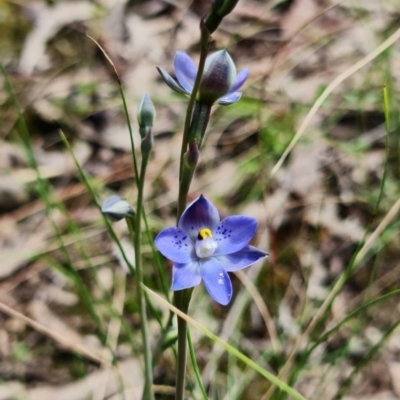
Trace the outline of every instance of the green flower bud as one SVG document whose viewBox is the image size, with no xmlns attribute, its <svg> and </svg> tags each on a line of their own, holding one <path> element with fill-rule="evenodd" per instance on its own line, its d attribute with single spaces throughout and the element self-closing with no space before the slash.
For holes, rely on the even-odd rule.
<svg viewBox="0 0 400 400">
<path fill-rule="evenodd" d="M 214 0 L 214 2 L 212 8 L 212 12 L 216 14 L 220 17 L 222 18 L 231 13 L 237 4 L 239 0 Z"/>
<path fill-rule="evenodd" d="M 235 7 L 239 0 L 214 0 L 212 7 L 211 12 L 204 23 L 205 28 L 209 31 L 210 34 L 214 32 L 218 27 L 224 17 L 230 13 Z"/>
<path fill-rule="evenodd" d="M 156 112 L 153 104 L 148 94 L 146 92 L 142 97 L 140 103 L 138 107 L 137 118 L 139 125 L 139 129 L 142 140 L 146 136 L 148 127 L 152 127 L 154 123 Z"/>
</svg>

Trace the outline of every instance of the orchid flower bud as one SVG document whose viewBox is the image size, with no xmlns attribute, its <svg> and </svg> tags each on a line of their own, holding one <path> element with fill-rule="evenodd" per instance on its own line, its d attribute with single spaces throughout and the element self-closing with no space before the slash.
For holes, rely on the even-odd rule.
<svg viewBox="0 0 400 400">
<path fill-rule="evenodd" d="M 232 12 L 238 2 L 238 0 L 214 0 L 212 8 L 212 12 L 215 12 L 218 16 L 222 18 Z"/>
<path fill-rule="evenodd" d="M 103 203 L 101 211 L 102 211 L 103 215 L 107 216 L 110 220 L 115 222 L 125 218 L 132 217 L 135 215 L 135 211 L 133 209 L 125 199 L 117 195 L 113 195 L 106 199 L 107 200 Z"/>
<path fill-rule="evenodd" d="M 138 107 L 137 115 L 137 119 L 139 124 L 139 131 L 142 139 L 146 136 L 148 132 L 148 128 L 153 126 L 156 114 L 154 106 L 148 94 L 146 92 L 142 97 L 140 103 Z"/>
<path fill-rule="evenodd" d="M 204 68 L 204 70 L 199 89 L 199 102 L 204 103 L 212 104 L 228 92 L 235 82 L 236 74 L 236 69 L 233 61 L 228 52 L 224 49 L 217 52 L 207 57 Z"/>
<path fill-rule="evenodd" d="M 214 0 L 210 14 L 207 18 L 205 22 L 205 26 L 210 33 L 213 33 L 217 28 L 225 16 L 232 12 L 239 0 Z"/>
</svg>

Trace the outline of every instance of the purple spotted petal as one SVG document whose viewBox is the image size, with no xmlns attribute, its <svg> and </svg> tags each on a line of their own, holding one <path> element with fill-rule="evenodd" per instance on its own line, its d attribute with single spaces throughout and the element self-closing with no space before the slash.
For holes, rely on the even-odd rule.
<svg viewBox="0 0 400 400">
<path fill-rule="evenodd" d="M 247 267 L 259 260 L 264 258 L 268 256 L 268 254 L 252 246 L 246 246 L 245 248 L 235 253 L 224 255 L 222 255 L 215 257 L 225 270 L 230 272 L 239 270 Z"/>
<path fill-rule="evenodd" d="M 186 91 L 180 86 L 179 86 L 177 82 L 169 75 L 167 71 L 160 67 L 156 67 L 161 76 L 166 84 L 173 90 L 179 93 L 185 94 L 189 94 L 191 93 Z"/>
<path fill-rule="evenodd" d="M 198 68 L 189 56 L 185 52 L 177 51 L 174 61 L 174 66 L 175 74 L 180 84 L 187 92 L 191 92 L 193 88 Z"/>
<path fill-rule="evenodd" d="M 200 266 L 198 261 L 194 261 L 184 264 L 175 263 L 173 266 L 172 289 L 174 291 L 181 290 L 193 287 L 198 285 L 201 281 Z"/>
<path fill-rule="evenodd" d="M 234 253 L 239 251 L 246 247 L 256 232 L 257 224 L 256 220 L 254 218 L 238 215 L 225 218 L 218 226 L 213 233 L 214 240 L 217 242 L 218 246 L 213 256 L 224 255 Z"/>
<path fill-rule="evenodd" d="M 178 228 L 174 227 L 170 227 L 163 230 L 158 234 L 155 240 L 155 245 L 160 252 L 167 258 L 176 263 L 188 263 L 196 258 L 193 243 L 185 232 Z"/>
<path fill-rule="evenodd" d="M 220 221 L 220 217 L 217 208 L 202 195 L 194 201 L 186 208 L 179 221 L 178 227 L 188 234 L 193 241 L 196 241 L 198 233 L 201 229 L 207 228 L 212 231 L 216 228 Z"/>
<path fill-rule="evenodd" d="M 234 83 L 227 94 L 231 94 L 235 92 L 243 85 L 246 80 L 248 76 L 249 72 L 248 68 L 245 68 L 237 74 L 236 78 Z"/>
<path fill-rule="evenodd" d="M 221 265 L 215 258 L 211 257 L 212 258 L 204 259 L 200 260 L 201 268 L 201 274 L 205 285 L 207 290 L 210 295 L 214 300 L 222 305 L 228 304 L 232 297 L 232 286 L 230 278 L 228 274 Z"/>
<path fill-rule="evenodd" d="M 221 105 L 229 105 L 236 102 L 242 97 L 242 93 L 240 92 L 236 92 L 229 94 L 222 97 L 216 102 Z"/>
</svg>

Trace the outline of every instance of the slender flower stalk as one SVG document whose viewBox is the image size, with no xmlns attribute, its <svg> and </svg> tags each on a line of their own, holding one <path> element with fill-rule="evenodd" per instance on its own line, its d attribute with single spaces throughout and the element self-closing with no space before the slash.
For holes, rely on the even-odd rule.
<svg viewBox="0 0 400 400">
<path fill-rule="evenodd" d="M 131 236 L 133 233 L 135 253 L 136 283 L 136 289 L 139 306 L 140 322 L 142 337 L 144 357 L 145 367 L 145 385 L 142 400 L 154 400 L 154 395 L 152 391 L 153 376 L 152 369 L 152 360 L 148 326 L 147 321 L 146 302 L 142 287 L 143 279 L 142 257 L 141 248 L 141 217 L 143 210 L 143 191 L 148 157 L 142 157 L 141 170 L 139 180 L 137 207 L 137 217 L 134 224 L 129 225 Z"/>
<path fill-rule="evenodd" d="M 185 171 L 185 155 L 187 151 L 191 126 L 193 126 L 192 121 L 193 109 L 200 84 L 208 51 L 209 44 L 211 37 L 202 20 L 200 24 L 201 37 L 200 40 L 200 58 L 197 72 L 192 91 L 190 97 L 186 114 L 182 143 L 180 161 L 179 188 L 177 218 L 177 225 L 186 205 L 188 192 L 195 168 L 195 164 L 192 168 L 192 172 Z M 187 354 L 187 323 L 184 319 L 177 317 L 178 339 L 178 353 L 176 377 L 176 389 L 175 400 L 184 400 Z M 187 313 L 193 288 L 174 292 L 174 302 L 177 308 L 183 312 Z M 198 155 L 194 162 L 197 166 Z"/>
<path fill-rule="evenodd" d="M 194 108 L 192 122 L 190 127 L 189 136 L 188 140 L 189 146 L 194 143 L 197 143 L 198 147 L 201 147 L 202 142 L 209 120 L 211 112 L 211 105 L 204 103 L 196 102 Z"/>
<path fill-rule="evenodd" d="M 145 365 L 145 382 L 142 399 L 145 400 L 154 400 L 154 396 L 152 390 L 153 375 L 152 374 L 152 359 L 147 322 L 146 307 L 145 299 L 142 286 L 143 280 L 143 274 L 141 252 L 141 224 L 142 206 L 143 202 L 142 197 L 144 180 L 147 161 L 142 157 L 141 174 L 139 178 L 138 199 L 137 206 L 140 214 L 136 215 L 134 210 L 124 198 L 115 195 L 108 198 L 103 204 L 101 209 L 102 213 L 112 221 L 116 222 L 125 218 L 128 228 L 135 250 L 135 269 L 130 267 L 131 274 L 135 274 L 135 278 L 137 295 L 137 299 L 139 307 L 140 321 L 144 352 L 143 350 Z"/>
<path fill-rule="evenodd" d="M 200 40 L 200 58 L 197 73 L 189 100 L 188 106 L 185 119 L 180 159 L 179 186 L 177 221 L 178 224 L 179 219 L 185 208 L 187 200 L 187 195 L 189 190 L 191 179 L 190 182 L 182 182 L 184 162 L 184 157 L 188 147 L 190 131 L 192 124 L 192 120 L 193 110 L 197 94 L 200 84 L 206 60 L 208 51 L 209 44 L 211 37 L 204 24 L 204 20 L 202 20 L 200 24 L 201 37 Z"/>
<path fill-rule="evenodd" d="M 152 128 L 155 117 L 155 110 L 152 102 L 148 95 L 144 94 L 138 108 L 138 118 L 140 133 L 142 138 L 141 145 L 142 160 L 138 185 L 137 210 L 137 217 L 133 226 L 132 224 L 128 225 L 134 240 L 136 275 L 136 289 L 139 306 L 140 319 L 143 347 L 145 367 L 145 383 L 142 400 L 154 400 L 154 395 L 152 390 L 153 376 L 152 356 L 151 351 L 149 331 L 147 321 L 146 302 L 142 286 L 143 282 L 142 254 L 141 247 L 142 236 L 141 235 L 141 223 L 143 212 L 143 193 L 147 166 L 153 144 L 153 139 Z"/>
</svg>

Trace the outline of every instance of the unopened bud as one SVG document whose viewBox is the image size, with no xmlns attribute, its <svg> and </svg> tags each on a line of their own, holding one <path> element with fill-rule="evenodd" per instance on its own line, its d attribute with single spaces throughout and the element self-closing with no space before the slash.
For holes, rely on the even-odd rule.
<svg viewBox="0 0 400 400">
<path fill-rule="evenodd" d="M 114 221 L 118 221 L 124 218 L 132 217 L 135 215 L 135 211 L 133 209 L 125 199 L 117 195 L 113 195 L 106 199 L 102 206 L 101 210 L 103 214 L 107 216 L 110 220 Z"/>
<path fill-rule="evenodd" d="M 237 4 L 239 0 L 214 0 L 214 2 L 212 8 L 212 12 L 215 12 L 218 16 L 222 18 L 231 13 Z"/>
<path fill-rule="evenodd" d="M 204 70 L 199 89 L 198 101 L 207 104 L 212 104 L 229 91 L 235 82 L 236 76 L 236 68 L 234 63 L 228 52 L 224 49 L 217 52 L 207 57 L 204 68 Z"/>
<path fill-rule="evenodd" d="M 153 104 L 148 94 L 146 92 L 142 97 L 140 103 L 138 107 L 137 118 L 139 125 L 139 129 L 141 137 L 144 138 L 146 135 L 146 127 L 152 127 L 154 123 L 156 112 Z"/>
<path fill-rule="evenodd" d="M 231 12 L 234 8 L 238 2 L 238 0 L 214 0 L 211 11 L 210 15 L 206 18 L 205 26 L 209 33 L 213 33 L 217 29 L 223 18 Z"/>
</svg>

